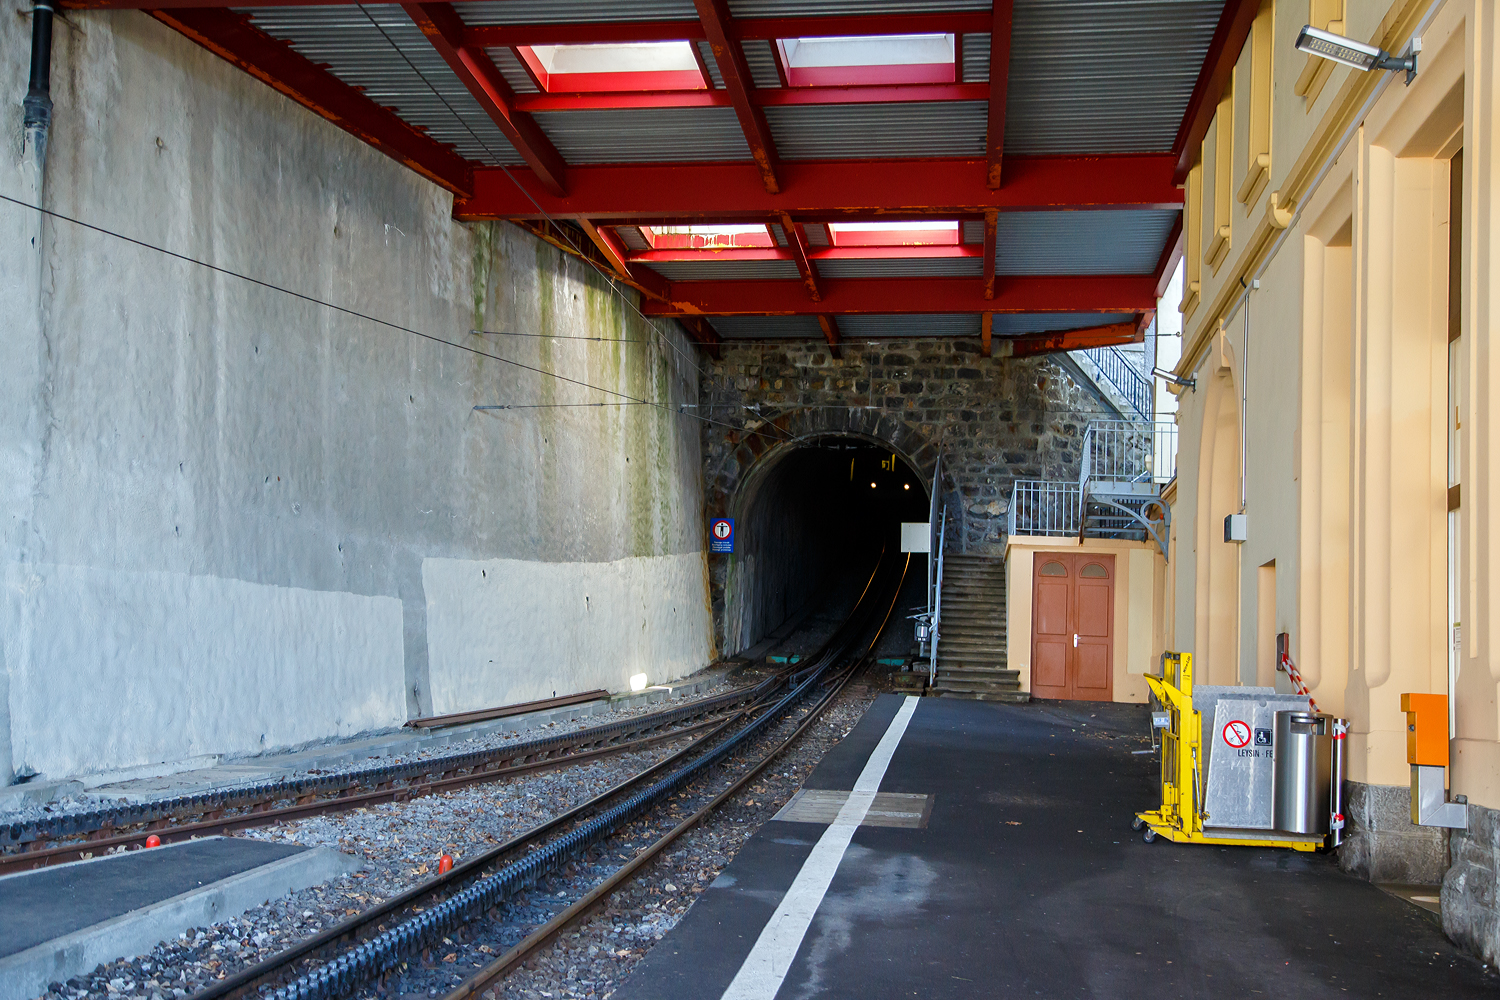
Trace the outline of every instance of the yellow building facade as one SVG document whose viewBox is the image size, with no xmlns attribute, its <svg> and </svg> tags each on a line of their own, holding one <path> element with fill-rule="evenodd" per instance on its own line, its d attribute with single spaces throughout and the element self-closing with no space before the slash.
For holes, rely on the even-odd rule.
<svg viewBox="0 0 1500 1000">
<path fill-rule="evenodd" d="M 1277 665 L 1277 635 L 1286 634 L 1291 656 L 1321 709 L 1349 719 L 1348 841 L 1340 853 L 1343 866 L 1375 881 L 1439 882 L 1446 933 L 1493 961 L 1500 958 L 1500 923 L 1493 891 L 1500 861 L 1500 615 L 1500 485 L 1489 478 L 1500 466 L 1500 418 L 1488 405 L 1500 388 L 1500 298 L 1492 294 L 1500 267 L 1500 10 L 1492 0 L 1268 0 L 1263 5 L 1187 181 L 1181 377 L 1177 479 L 1167 494 L 1174 514 L 1160 629 L 1170 648 L 1192 652 L 1205 683 L 1289 686 Z M 1412 824 L 1403 692 L 1449 694 L 1452 707 L 1450 797 L 1468 797 L 1467 831 Z M 1419 38 L 1419 73 L 1361 72 L 1297 51 L 1294 41 L 1307 23 L 1401 55 Z M 1245 541 L 1225 541 L 1225 517 L 1246 514 Z"/>
</svg>

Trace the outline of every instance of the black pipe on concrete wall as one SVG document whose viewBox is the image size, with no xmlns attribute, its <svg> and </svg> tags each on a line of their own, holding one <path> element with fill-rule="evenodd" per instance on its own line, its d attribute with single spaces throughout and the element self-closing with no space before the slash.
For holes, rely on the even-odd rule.
<svg viewBox="0 0 1500 1000">
<path fill-rule="evenodd" d="M 45 3 L 38 3 L 33 8 L 31 63 L 28 92 L 23 101 L 23 124 L 28 144 L 34 148 L 40 166 L 45 160 L 47 138 L 52 116 L 53 103 L 50 95 L 50 77 L 54 7 Z"/>
</svg>

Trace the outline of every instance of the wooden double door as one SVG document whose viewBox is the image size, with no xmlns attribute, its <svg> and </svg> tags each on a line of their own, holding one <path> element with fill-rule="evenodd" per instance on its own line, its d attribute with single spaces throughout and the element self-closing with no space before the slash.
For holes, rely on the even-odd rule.
<svg viewBox="0 0 1500 1000">
<path fill-rule="evenodd" d="M 1114 601 L 1114 556 L 1097 554 L 1040 552 L 1034 554 L 1031 691 L 1035 698 L 1111 701 Z"/>
</svg>

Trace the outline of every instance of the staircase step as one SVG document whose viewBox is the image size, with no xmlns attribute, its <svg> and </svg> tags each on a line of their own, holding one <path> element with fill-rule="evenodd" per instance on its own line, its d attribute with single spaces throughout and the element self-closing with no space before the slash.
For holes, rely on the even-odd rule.
<svg viewBox="0 0 1500 1000">
<path fill-rule="evenodd" d="M 1000 691 L 996 692 L 988 691 L 979 692 L 967 691 L 950 691 L 933 687 L 928 689 L 931 696 L 968 700 L 998 702 L 1022 704 L 1029 702 L 1030 698 L 1029 692 L 1021 691 Z"/>
<path fill-rule="evenodd" d="M 958 665 L 940 660 L 938 674 L 939 678 L 950 676 L 960 679 L 972 679 L 995 678 L 1002 680 L 1015 680 L 1019 678 L 1019 670 L 987 666 L 972 666 Z"/>
</svg>

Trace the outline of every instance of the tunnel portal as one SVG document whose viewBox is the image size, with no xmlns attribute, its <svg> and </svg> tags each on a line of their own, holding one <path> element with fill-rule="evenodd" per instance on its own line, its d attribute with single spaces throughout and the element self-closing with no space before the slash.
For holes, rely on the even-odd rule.
<svg viewBox="0 0 1500 1000">
<path fill-rule="evenodd" d="M 825 435 L 801 441 L 765 458 L 749 477 L 735 504 L 740 543 L 727 575 L 725 593 L 726 655 L 747 648 L 787 618 L 843 586 L 846 578 L 868 573 L 882 549 L 899 547 L 901 522 L 927 522 L 930 512 L 930 489 L 908 458 L 886 446 L 848 435 Z"/>
</svg>

